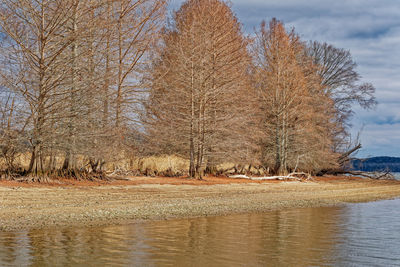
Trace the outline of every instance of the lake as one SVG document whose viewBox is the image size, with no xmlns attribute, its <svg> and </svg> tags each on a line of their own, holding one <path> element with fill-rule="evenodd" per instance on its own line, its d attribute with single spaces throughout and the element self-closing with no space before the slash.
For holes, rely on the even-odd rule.
<svg viewBox="0 0 400 267">
<path fill-rule="evenodd" d="M 95 228 L 75 228 L 13 232 L 0 232 L 0 266 L 169 266 L 353 266 L 400 266 L 400 199 L 332 207 L 294 209 L 257 214 L 247 214 L 228 216 L 136 223 L 131 225 Z"/>
</svg>

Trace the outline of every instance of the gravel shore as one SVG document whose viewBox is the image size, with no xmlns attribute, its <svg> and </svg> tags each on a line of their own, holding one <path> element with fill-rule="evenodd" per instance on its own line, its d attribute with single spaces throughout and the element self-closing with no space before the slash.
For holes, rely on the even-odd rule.
<svg viewBox="0 0 400 267">
<path fill-rule="evenodd" d="M 165 219 L 224 215 L 228 214 L 262 212 L 279 209 L 306 207 L 339 205 L 350 202 L 363 202 L 400 197 L 400 183 L 396 181 L 377 181 L 354 179 L 325 179 L 309 182 L 251 182 L 229 179 L 218 180 L 219 178 L 207 179 L 203 182 L 189 182 L 185 180 L 162 178 L 132 178 L 130 182 L 92 185 L 63 185 L 21 186 L 17 184 L 0 183 L 0 230 L 7 231 L 15 230 L 73 226 L 93 226 L 131 223 L 140 220 L 161 220 Z"/>
</svg>

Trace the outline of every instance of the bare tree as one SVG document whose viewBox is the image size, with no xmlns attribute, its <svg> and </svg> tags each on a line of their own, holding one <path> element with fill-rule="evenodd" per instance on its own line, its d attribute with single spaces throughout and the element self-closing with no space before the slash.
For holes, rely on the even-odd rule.
<svg viewBox="0 0 400 267">
<path fill-rule="evenodd" d="M 70 63 L 67 70 L 68 72 L 66 80 L 63 85 L 68 92 L 68 98 L 65 102 L 65 119 L 61 121 L 62 125 L 60 135 L 64 135 L 65 138 L 56 140 L 59 148 L 65 150 L 65 157 L 62 169 L 66 171 L 77 168 L 76 156 L 80 155 L 87 155 L 87 148 L 94 149 L 88 145 L 90 141 L 97 133 L 93 128 L 99 126 L 95 118 L 97 109 L 95 100 L 98 93 L 99 81 L 100 76 L 95 69 L 95 65 L 101 63 L 101 58 L 96 57 L 95 50 L 100 48 L 103 37 L 101 33 L 98 29 L 102 24 L 99 17 L 102 15 L 101 11 L 101 3 L 97 1 L 86 1 L 74 0 L 75 5 L 71 12 L 70 20 L 65 25 L 66 31 L 74 38 L 65 54 L 65 61 Z M 98 16 L 93 15 L 97 12 Z"/>
<path fill-rule="evenodd" d="M 63 55 L 73 40 L 73 36 L 67 33 L 64 26 L 71 17 L 72 11 L 77 4 L 73 1 L 42 1 L 3 1 L 0 8 L 0 24 L 1 32 L 6 35 L 7 44 L 2 48 L 8 52 L 2 55 L 7 68 L 2 71 L 2 77 L 9 88 L 22 97 L 30 112 L 31 121 L 29 139 L 31 147 L 31 158 L 28 170 L 37 174 L 44 171 L 43 162 L 45 151 L 49 146 L 53 137 L 55 122 L 60 117 L 59 107 L 65 99 L 67 93 L 57 89 L 64 82 L 66 75 L 66 68 L 69 63 L 65 61 Z"/>
<path fill-rule="evenodd" d="M 0 159 L 4 160 L 3 164 L 7 175 L 12 176 L 17 173 L 18 169 L 20 168 L 15 161 L 18 154 L 23 152 L 26 148 L 24 141 L 24 130 L 28 122 L 28 118 L 21 108 L 23 108 L 18 103 L 17 97 L 13 92 L 7 91 L 5 87 L 1 87 L 0 94 L 1 98 L 0 103 Z"/>
<path fill-rule="evenodd" d="M 137 1 L 127 0 L 119 0 L 117 1 L 112 1 L 112 6 L 115 11 L 113 19 L 115 20 L 115 37 L 116 41 L 115 46 L 117 56 L 115 65 L 118 69 L 115 97 L 115 115 L 114 120 L 116 128 L 121 127 L 122 120 L 126 121 L 133 119 L 128 108 L 140 104 L 138 95 L 143 92 L 139 86 L 143 69 L 143 58 L 154 40 L 154 35 L 160 27 L 164 14 L 166 1 L 154 0 L 141 0 Z"/>
<path fill-rule="evenodd" d="M 330 119 L 332 115 L 331 102 L 320 85 L 320 81 L 310 60 L 304 53 L 304 45 L 294 31 L 287 32 L 282 23 L 273 18 L 268 27 L 264 21 L 256 35 L 256 39 L 253 46 L 255 68 L 254 73 L 254 86 L 258 92 L 260 105 L 260 109 L 258 113 L 261 128 L 264 133 L 261 138 L 261 155 L 264 165 L 269 166 L 278 174 L 284 174 L 291 170 L 299 168 L 303 170 L 313 170 L 321 167 L 325 164 L 334 164 L 334 157 L 331 152 Z"/>
<path fill-rule="evenodd" d="M 189 173 L 191 177 L 201 178 L 202 173 L 206 167 L 214 166 L 222 161 L 237 160 L 244 155 L 247 143 L 245 131 L 248 124 L 247 107 L 251 101 L 247 71 L 249 64 L 249 57 L 246 50 L 247 40 L 243 37 L 240 25 L 227 4 L 218 0 L 190 0 L 183 4 L 180 10 L 175 13 L 174 24 L 171 28 L 165 30 L 160 58 L 154 61 L 150 79 L 151 83 L 149 98 L 146 107 L 146 118 L 148 138 L 154 150 L 156 143 L 159 148 L 157 152 L 161 153 L 178 154 L 190 160 Z"/>
<path fill-rule="evenodd" d="M 142 90 L 139 86 L 147 55 L 160 27 L 165 10 L 166 1 L 144 0 L 131 1 L 125 0 L 117 1 L 103 0 L 33 1 L 23 0 L 19 1 L 5 0 L 0 5 L 0 31 L 3 39 L 0 54 L 2 64 L 0 72 L 3 92 L 12 96 L 10 101 L 5 101 L 3 114 L 12 114 L 8 117 L 20 117 L 26 119 L 21 133 L 29 144 L 31 158 L 27 172 L 36 175 L 42 174 L 54 167 L 55 158 L 64 155 L 63 169 L 68 172 L 77 170 L 77 158 L 88 158 L 93 167 L 104 165 L 104 159 L 111 159 L 113 155 L 107 156 L 106 148 L 112 146 L 116 137 L 127 143 L 128 137 L 133 135 L 134 129 L 128 127 L 131 121 L 137 121 L 137 109 Z M 19 106 L 20 115 L 10 111 L 11 106 Z M 115 115 L 111 120 L 112 111 Z"/>
<path fill-rule="evenodd" d="M 348 134 L 348 129 L 350 119 L 353 113 L 353 105 L 358 104 L 365 109 L 373 108 L 377 103 L 376 99 L 374 95 L 375 89 L 373 85 L 369 83 L 360 83 L 361 78 L 360 74 L 356 71 L 357 64 L 353 60 L 349 51 L 344 49 L 340 49 L 326 43 L 322 43 L 315 41 L 309 43 L 306 49 L 308 54 L 312 57 L 315 65 L 319 66 L 318 73 L 322 78 L 321 82 L 327 92 L 333 100 L 336 111 L 335 121 L 341 126 L 336 128 L 335 150 L 339 152 L 347 149 L 349 144 Z"/>
</svg>

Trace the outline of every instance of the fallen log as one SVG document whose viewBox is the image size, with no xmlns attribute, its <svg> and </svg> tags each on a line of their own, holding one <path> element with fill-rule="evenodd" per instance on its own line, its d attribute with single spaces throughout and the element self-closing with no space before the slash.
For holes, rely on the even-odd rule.
<svg viewBox="0 0 400 267">
<path fill-rule="evenodd" d="M 312 179 L 311 175 L 306 173 L 300 172 L 295 172 L 291 173 L 286 176 L 274 176 L 256 177 L 252 177 L 245 175 L 234 175 L 228 177 L 230 178 L 244 179 L 255 180 L 296 180 L 301 181 L 308 180 L 312 180 Z"/>
<path fill-rule="evenodd" d="M 395 180 L 395 178 L 393 174 L 389 171 L 379 172 L 372 172 L 354 171 L 347 171 L 343 174 L 348 174 L 356 176 L 359 176 L 371 179 L 380 180 Z"/>
<path fill-rule="evenodd" d="M 357 145 L 346 152 L 345 152 L 339 157 L 338 161 L 341 166 L 342 166 L 346 163 L 351 160 L 350 157 L 353 153 L 357 152 L 358 150 L 362 148 L 362 146 L 359 142 Z"/>
</svg>

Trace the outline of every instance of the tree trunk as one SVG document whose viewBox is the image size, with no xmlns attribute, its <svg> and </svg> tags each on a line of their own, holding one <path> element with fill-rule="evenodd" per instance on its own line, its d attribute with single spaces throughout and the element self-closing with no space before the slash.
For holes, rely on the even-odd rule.
<svg viewBox="0 0 400 267">
<path fill-rule="evenodd" d="M 191 70 L 191 108 L 190 129 L 190 150 L 189 148 L 190 157 L 189 176 L 192 178 L 196 177 L 195 176 L 195 160 L 194 133 L 194 124 L 195 114 L 194 85 L 194 68 L 193 63 L 192 61 Z"/>
</svg>

